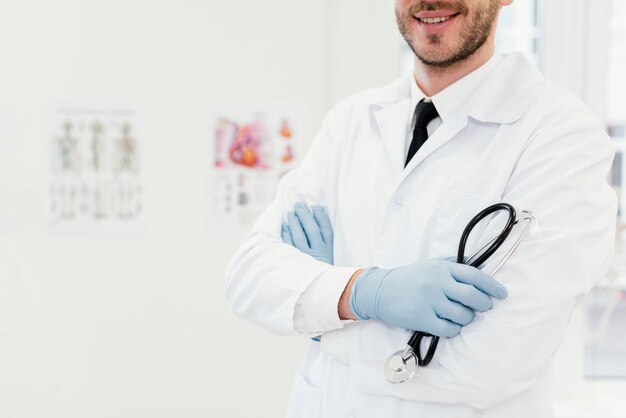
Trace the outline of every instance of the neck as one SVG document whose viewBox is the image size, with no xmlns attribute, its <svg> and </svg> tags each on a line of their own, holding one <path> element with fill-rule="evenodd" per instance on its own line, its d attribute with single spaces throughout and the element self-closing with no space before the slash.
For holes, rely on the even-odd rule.
<svg viewBox="0 0 626 418">
<path fill-rule="evenodd" d="M 488 41 L 472 55 L 466 59 L 444 68 L 427 65 L 420 61 L 419 58 L 415 57 L 415 63 L 414 76 L 417 83 L 422 92 L 428 97 L 433 96 L 486 63 L 492 56 L 494 52 L 494 46 L 492 36 Z"/>
</svg>

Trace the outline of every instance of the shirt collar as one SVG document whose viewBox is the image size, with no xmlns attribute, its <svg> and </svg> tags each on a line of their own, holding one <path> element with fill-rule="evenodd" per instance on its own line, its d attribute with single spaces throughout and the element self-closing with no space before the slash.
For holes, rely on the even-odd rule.
<svg viewBox="0 0 626 418">
<path fill-rule="evenodd" d="M 502 57 L 499 53 L 495 52 L 488 61 L 478 68 L 452 84 L 432 97 L 426 97 L 417 84 L 415 78 L 411 76 L 410 90 L 411 106 L 411 119 L 412 121 L 415 109 L 420 100 L 425 99 L 432 100 L 441 119 L 445 121 L 447 116 L 453 112 L 488 75 L 498 64 L 501 61 Z"/>
</svg>

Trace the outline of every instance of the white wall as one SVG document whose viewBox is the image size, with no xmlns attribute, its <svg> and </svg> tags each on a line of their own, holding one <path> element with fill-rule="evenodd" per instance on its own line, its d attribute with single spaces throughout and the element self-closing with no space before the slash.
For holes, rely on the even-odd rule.
<svg viewBox="0 0 626 418">
<path fill-rule="evenodd" d="M 378 87 L 385 84 L 398 77 L 401 72 L 401 56 L 404 42 L 397 29 L 394 11 L 393 1 L 389 0 L 337 0 L 331 1 L 332 7 L 332 26 L 331 61 L 332 69 L 331 88 L 333 101 L 367 88 Z"/>
<path fill-rule="evenodd" d="M 209 235 L 209 171 L 212 150 L 208 138 L 208 108 L 215 102 L 302 102 L 306 108 L 305 137 L 311 138 L 331 104 L 344 95 L 364 87 L 383 84 L 397 75 L 397 47 L 393 45 L 376 71 L 371 69 L 383 40 L 395 37 L 391 2 L 363 1 L 246 0 L 233 2 L 221 1 L 74 0 L 2 2 L 0 17 L 0 136 L 0 378 L 0 418 L 147 417 L 280 417 L 284 412 L 294 369 L 303 353 L 304 341 L 269 335 L 229 315 L 223 297 L 224 268 L 242 236 L 240 232 Z M 47 145 L 47 106 L 58 99 L 69 99 L 140 103 L 145 111 L 144 174 L 147 221 L 143 235 L 124 237 L 52 237 L 46 233 Z M 354 12 L 368 20 L 354 19 Z"/>
<path fill-rule="evenodd" d="M 226 234 L 220 237 L 209 237 L 208 169 L 212 154 L 208 139 L 208 106 L 223 101 L 303 101 L 308 111 L 306 130 L 310 138 L 330 104 L 329 2 L 255 1 L 222 2 L 192 1 L 66 1 L 6 2 L 0 14 L 0 52 L 0 104 L 17 109 L 19 136 L 0 156 L 2 201 L 5 229 L 12 233 L 0 237 L 0 417 L 168 417 L 245 416 L 274 417 L 282 415 L 293 370 L 301 354 L 302 341 L 276 339 L 232 317 L 224 307 L 223 270 L 240 237 Z M 52 238 L 45 234 L 47 152 L 45 107 L 49 101 L 66 97 L 123 101 L 127 98 L 143 103 L 146 117 L 145 166 L 147 225 L 144 235 L 127 238 Z M 249 370 L 242 383 L 235 376 L 239 358 Z"/>
</svg>

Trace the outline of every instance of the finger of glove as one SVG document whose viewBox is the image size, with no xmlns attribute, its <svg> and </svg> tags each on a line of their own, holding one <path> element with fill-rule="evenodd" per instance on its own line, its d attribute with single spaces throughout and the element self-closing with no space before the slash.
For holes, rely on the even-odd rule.
<svg viewBox="0 0 626 418">
<path fill-rule="evenodd" d="M 287 244 L 295 247 L 288 225 L 284 222 L 281 227 L 281 235 L 283 242 Z"/>
<path fill-rule="evenodd" d="M 454 263 L 449 265 L 450 272 L 455 280 L 458 282 L 474 286 L 474 287 L 488 295 L 500 299 L 504 299 L 507 297 L 508 293 L 505 287 L 498 283 L 496 280 L 486 273 L 474 267 Z"/>
<path fill-rule="evenodd" d="M 295 212 L 302 226 L 308 240 L 310 248 L 318 248 L 323 245 L 323 242 L 320 230 L 308 206 L 302 202 L 298 202 L 295 206 Z"/>
<path fill-rule="evenodd" d="M 481 312 L 485 312 L 489 310 L 493 307 L 493 303 L 490 297 L 472 285 L 461 283 L 451 280 L 450 282 L 445 283 L 442 287 L 447 298 L 452 301 L 459 303 L 472 310 Z"/>
<path fill-rule="evenodd" d="M 319 261 L 321 261 L 333 265 L 332 256 L 327 253 L 328 252 L 323 252 L 312 250 L 307 253 Z"/>
<path fill-rule="evenodd" d="M 447 299 L 443 302 L 435 305 L 435 312 L 439 318 L 448 320 L 459 325 L 464 326 L 470 323 L 474 318 L 474 311 L 459 303 Z"/>
<path fill-rule="evenodd" d="M 449 256 L 445 257 L 440 257 L 433 259 L 436 260 L 437 260 L 449 262 L 453 263 L 456 262 L 457 257 L 455 256 Z"/>
<path fill-rule="evenodd" d="M 428 332 L 437 336 L 450 338 L 455 336 L 459 334 L 462 326 L 447 320 L 438 318 L 432 323 L 431 330 Z"/>
<path fill-rule="evenodd" d="M 308 251 L 310 247 L 308 243 L 307 238 L 298 218 L 294 212 L 289 212 L 287 221 L 289 228 L 295 247 L 304 252 Z"/>
<path fill-rule="evenodd" d="M 456 263 L 457 263 L 457 256 L 447 256 L 443 257 L 439 257 L 433 259 L 436 260 L 451 262 Z M 463 262 L 467 262 L 470 258 L 471 257 L 465 257 Z"/>
<path fill-rule="evenodd" d="M 320 206 L 313 207 L 313 215 L 320 229 L 322 238 L 324 242 L 328 245 L 332 244 L 333 240 L 333 231 L 326 209 Z"/>
</svg>

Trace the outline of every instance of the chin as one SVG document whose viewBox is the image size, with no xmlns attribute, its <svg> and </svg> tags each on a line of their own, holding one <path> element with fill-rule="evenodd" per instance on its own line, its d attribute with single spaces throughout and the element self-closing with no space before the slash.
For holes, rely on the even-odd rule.
<svg viewBox="0 0 626 418">
<path fill-rule="evenodd" d="M 443 63 L 448 61 L 455 55 L 446 48 L 438 48 L 434 50 L 434 48 L 429 48 L 425 50 L 418 50 L 417 53 L 418 58 L 424 62 L 432 63 L 436 63 L 440 62 Z"/>
</svg>

